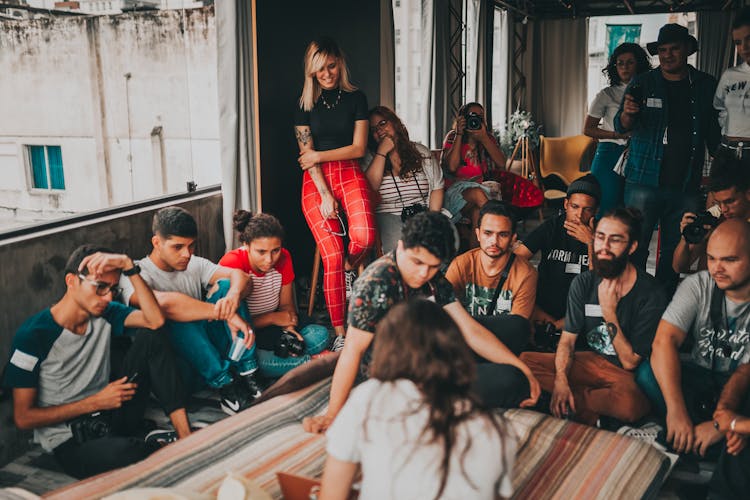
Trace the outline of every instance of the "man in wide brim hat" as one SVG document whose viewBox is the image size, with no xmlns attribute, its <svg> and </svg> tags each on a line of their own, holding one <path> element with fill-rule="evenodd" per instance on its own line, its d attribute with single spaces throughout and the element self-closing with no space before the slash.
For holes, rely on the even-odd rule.
<svg viewBox="0 0 750 500">
<path fill-rule="evenodd" d="M 657 55 L 659 46 L 664 44 L 681 42 L 685 44 L 688 50 L 687 57 L 696 52 L 698 48 L 698 41 L 694 36 L 690 35 L 687 28 L 675 23 L 671 23 L 663 26 L 659 31 L 657 41 L 648 43 L 647 48 L 650 55 Z"/>
</svg>

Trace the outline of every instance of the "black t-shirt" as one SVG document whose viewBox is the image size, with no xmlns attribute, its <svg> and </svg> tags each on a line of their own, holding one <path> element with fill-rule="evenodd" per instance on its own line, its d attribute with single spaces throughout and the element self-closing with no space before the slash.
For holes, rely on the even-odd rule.
<svg viewBox="0 0 750 500">
<path fill-rule="evenodd" d="M 633 288 L 617 303 L 616 314 L 621 330 L 617 335 L 624 335 L 632 346 L 634 352 L 644 358 L 649 356 L 656 329 L 667 304 L 665 299 L 655 279 L 643 271 L 637 268 L 637 276 Z M 588 271 L 574 279 L 570 288 L 564 330 L 577 335 L 584 334 L 589 349 L 603 356 L 617 366 L 621 366 L 601 313 L 598 296 L 598 287 L 602 279 L 592 271 Z"/>
<path fill-rule="evenodd" d="M 321 96 L 314 105 L 311 111 L 306 112 L 297 106 L 294 119 L 295 125 L 310 125 L 315 151 L 322 151 L 330 150 L 351 145 L 353 141 L 354 122 L 358 120 L 368 120 L 367 100 L 364 94 L 358 90 L 351 92 L 342 91 L 339 99 L 339 89 L 333 90 L 322 90 Z M 323 100 L 332 108 L 330 109 L 326 107 Z"/>
<path fill-rule="evenodd" d="M 541 250 L 541 259 L 538 268 L 538 279 L 536 299 L 536 305 L 555 318 L 562 318 L 565 314 L 569 287 L 574 278 L 589 268 L 588 246 L 568 235 L 564 227 L 565 215 L 561 214 L 548 219 L 525 238 L 522 243 L 534 254 Z"/>
<path fill-rule="evenodd" d="M 691 91 L 689 77 L 679 81 L 672 81 L 664 80 L 666 90 L 668 115 L 667 132 L 667 142 L 664 147 L 664 155 L 660 170 L 660 185 L 667 187 L 681 187 L 684 183 L 690 167 L 689 163 L 691 156 L 693 126 L 690 102 L 691 98 Z"/>
<path fill-rule="evenodd" d="M 441 306 L 445 306 L 457 300 L 452 286 L 440 270 L 427 284 L 418 290 L 410 289 L 402 280 L 393 251 L 381 257 L 368 266 L 354 283 L 348 309 L 348 324 L 361 330 L 374 334 L 376 325 L 394 305 L 408 298 L 416 296 L 422 296 L 434 301 Z M 371 359 L 372 343 L 360 362 L 360 374 L 366 376 Z"/>
</svg>

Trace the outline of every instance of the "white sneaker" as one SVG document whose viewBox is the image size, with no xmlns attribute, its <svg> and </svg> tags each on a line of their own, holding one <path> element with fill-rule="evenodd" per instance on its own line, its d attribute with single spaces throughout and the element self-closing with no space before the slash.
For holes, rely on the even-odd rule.
<svg viewBox="0 0 750 500">
<path fill-rule="evenodd" d="M 347 302 L 350 299 L 352 292 L 353 285 L 357 277 L 356 271 L 352 270 L 347 270 L 349 271 L 344 271 L 345 282 L 346 298 Z"/>
<path fill-rule="evenodd" d="M 342 335 L 337 335 L 334 339 L 331 346 L 330 351 L 335 352 L 341 351 L 344 347 L 345 341 L 345 337 Z"/>
<path fill-rule="evenodd" d="M 617 433 L 626 436 L 645 442 L 656 448 L 660 451 L 665 452 L 666 448 L 661 444 L 657 440 L 660 434 L 664 432 L 663 427 L 656 423 L 650 422 L 638 428 L 630 426 L 624 426 L 618 429 Z"/>
</svg>

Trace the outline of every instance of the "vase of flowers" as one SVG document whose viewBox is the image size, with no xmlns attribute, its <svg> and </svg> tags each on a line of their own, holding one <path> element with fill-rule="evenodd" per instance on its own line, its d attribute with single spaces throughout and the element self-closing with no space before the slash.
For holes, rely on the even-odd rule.
<svg viewBox="0 0 750 500">
<path fill-rule="evenodd" d="M 520 161 L 520 154 L 516 153 L 518 158 L 511 163 L 510 158 L 520 138 L 524 136 L 528 137 L 529 147 L 532 152 L 538 149 L 540 138 L 539 138 L 541 126 L 537 125 L 534 121 L 530 112 L 518 109 L 508 117 L 505 129 L 501 131 L 496 130 L 495 133 L 500 147 L 508 159 L 507 169 L 516 173 L 520 173 L 521 168 Z"/>
</svg>

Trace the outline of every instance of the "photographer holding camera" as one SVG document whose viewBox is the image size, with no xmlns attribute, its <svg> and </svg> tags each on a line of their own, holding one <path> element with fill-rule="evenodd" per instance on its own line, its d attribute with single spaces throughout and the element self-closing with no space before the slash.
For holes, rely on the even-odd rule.
<svg viewBox="0 0 750 500">
<path fill-rule="evenodd" d="M 400 237 L 402 225 L 410 218 L 423 211 L 440 211 L 443 205 L 444 187 L 442 171 L 428 149 L 421 144 L 411 141 L 407 130 L 397 115 L 386 106 L 377 106 L 369 111 L 370 134 L 367 153 L 362 162 L 366 177 L 372 189 L 378 193 L 380 199 L 375 211 L 376 220 L 381 242 L 382 253 L 387 253 L 392 251 Z"/>
<path fill-rule="evenodd" d="M 721 220 L 737 218 L 750 221 L 750 180 L 741 160 L 734 155 L 720 150 L 713 162 L 709 180 L 708 191 L 712 198 L 714 205 L 710 208 L 698 214 L 686 211 L 680 223 L 680 233 L 682 237 L 674 252 L 672 265 L 675 272 L 680 273 L 690 272 L 692 266 L 698 259 L 698 270 L 706 269 L 706 243 L 711 233 Z"/>
<path fill-rule="evenodd" d="M 290 253 L 282 246 L 284 231 L 279 219 L 269 214 L 259 213 L 254 215 L 246 210 L 238 210 L 233 216 L 233 228 L 238 231 L 242 246 L 225 254 L 219 262 L 220 266 L 242 270 L 251 277 L 253 286 L 240 307 L 246 307 L 252 319 L 256 340 L 259 371 L 265 376 L 271 378 L 280 377 L 290 370 L 310 360 L 312 356 L 323 352 L 329 342 L 328 331 L 324 326 L 313 324 L 301 325 L 295 303 L 293 286 L 295 276 Z"/>
<path fill-rule="evenodd" d="M 184 405 L 184 393 L 166 331 L 151 331 L 164 325 L 164 316 L 152 292 L 140 275 L 140 267 L 127 256 L 90 245 L 83 245 L 73 252 L 66 263 L 64 274 L 66 293 L 56 304 L 28 319 L 16 332 L 3 384 L 13 389 L 14 420 L 19 429 L 34 429 L 35 440 L 48 452 L 52 453 L 68 475 L 83 478 L 134 463 L 146 457 L 162 444 L 191 433 Z M 149 395 L 153 392 L 177 431 L 154 431 L 145 440 L 134 437 L 140 429 Z M 121 292 L 118 284 L 121 273 L 129 277 L 140 298 L 140 311 L 111 300 Z M 138 328 L 128 347 L 126 328 Z"/>
<path fill-rule="evenodd" d="M 473 102 L 464 105 L 459 110 L 452 129 L 447 133 L 444 143 L 441 163 L 447 174 L 446 183 L 445 207 L 451 214 L 454 224 L 465 216 L 471 219 L 473 229 L 477 227 L 479 211 L 489 198 L 490 190 L 481 184 L 496 165 L 505 166 L 506 158 L 486 124 L 484 116 L 484 109 L 479 103 Z M 472 231 L 471 240 L 472 248 L 479 245 Z"/>
</svg>

